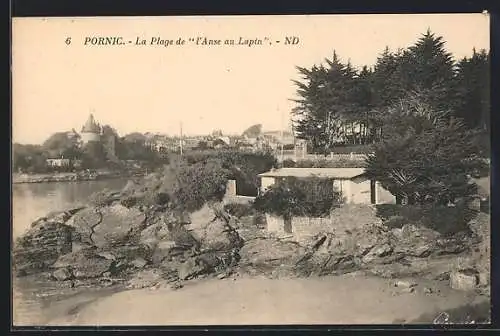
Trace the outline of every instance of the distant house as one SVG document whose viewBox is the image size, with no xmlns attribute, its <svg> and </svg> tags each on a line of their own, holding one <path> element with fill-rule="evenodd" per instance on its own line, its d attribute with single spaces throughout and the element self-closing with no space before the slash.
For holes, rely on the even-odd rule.
<svg viewBox="0 0 500 336">
<path fill-rule="evenodd" d="M 340 192 L 345 203 L 358 204 L 370 204 L 395 203 L 395 197 L 377 182 L 369 179 L 365 173 L 364 168 L 280 168 L 259 174 L 261 181 L 261 192 L 264 192 L 279 179 L 292 177 L 299 178 L 306 178 L 315 176 L 332 180 L 333 186 L 336 191 Z"/>
<path fill-rule="evenodd" d="M 54 168 L 62 168 L 69 167 L 71 163 L 70 159 L 58 158 L 50 158 L 52 159 L 47 159 L 46 162 L 47 166 Z"/>
</svg>

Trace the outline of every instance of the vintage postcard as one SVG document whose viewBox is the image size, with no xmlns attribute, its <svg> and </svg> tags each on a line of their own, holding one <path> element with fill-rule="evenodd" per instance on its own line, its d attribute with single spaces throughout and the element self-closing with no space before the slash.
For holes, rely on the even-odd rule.
<svg viewBox="0 0 500 336">
<path fill-rule="evenodd" d="M 403 324 L 490 324 L 490 57 L 488 13 L 469 14 L 121 17 L 14 18 L 12 24 L 12 180 L 13 198 L 12 293 L 14 326 L 134 326 Z"/>
</svg>

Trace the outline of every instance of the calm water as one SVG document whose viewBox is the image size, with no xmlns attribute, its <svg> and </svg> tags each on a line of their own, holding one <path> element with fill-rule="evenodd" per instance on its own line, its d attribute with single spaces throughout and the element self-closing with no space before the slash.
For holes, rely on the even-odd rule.
<svg viewBox="0 0 500 336">
<path fill-rule="evenodd" d="M 32 222 L 52 211 L 65 210 L 72 207 L 85 204 L 89 196 L 98 191 L 106 189 L 119 190 L 125 186 L 127 179 L 113 179 L 109 180 L 73 182 L 13 184 L 13 237 L 17 238 L 27 230 Z M 34 283 L 27 279 L 16 279 L 13 288 L 13 310 L 14 324 L 37 325 L 46 319 L 48 312 L 40 300 L 39 293 L 51 291 L 38 283 Z"/>
<path fill-rule="evenodd" d="M 107 189 L 113 190 L 123 188 L 128 179 L 109 179 L 111 180 L 53 183 L 37 183 L 13 184 L 13 238 L 17 237 L 28 229 L 33 221 L 43 216 L 52 211 L 64 210 L 74 206 L 85 204 L 89 196 L 95 192 Z"/>
</svg>

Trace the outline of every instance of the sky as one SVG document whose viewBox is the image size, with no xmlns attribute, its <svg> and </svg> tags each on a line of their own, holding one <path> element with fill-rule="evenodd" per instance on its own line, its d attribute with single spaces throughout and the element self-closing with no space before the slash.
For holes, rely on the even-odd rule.
<svg viewBox="0 0 500 336">
<path fill-rule="evenodd" d="M 388 15 L 342 15 L 187 17 L 13 18 L 12 39 L 12 130 L 13 142 L 40 144 L 52 134 L 59 131 L 80 130 L 91 112 L 101 124 L 110 124 L 122 135 L 133 132 L 157 132 L 174 135 L 179 134 L 181 122 L 184 135 L 209 134 L 215 129 L 221 129 L 226 134 L 240 134 L 252 124 L 263 124 L 264 130 L 277 130 L 288 126 L 296 88 L 291 81 L 300 79 L 295 66 L 308 67 L 323 63 L 326 56 L 331 59 L 334 49 L 343 62 L 350 60 L 354 66 L 372 65 L 386 46 L 393 50 L 410 46 L 428 29 L 444 38 L 447 50 L 457 59 L 472 55 L 472 48 L 489 50 L 489 15 L 476 14 Z M 86 37 L 122 36 L 125 46 L 102 46 L 83 45 Z M 243 40 L 262 39 L 263 45 L 223 45 L 225 39 Z M 198 37 L 222 41 L 222 45 L 198 46 L 188 40 Z M 157 44 L 149 45 L 153 38 L 173 41 L 174 45 Z M 284 45 L 286 36 L 299 38 L 296 45 Z M 186 40 L 184 46 L 175 45 L 178 38 Z M 146 41 L 146 45 L 134 45 L 137 39 Z M 65 44 L 69 36 L 72 43 Z"/>
</svg>

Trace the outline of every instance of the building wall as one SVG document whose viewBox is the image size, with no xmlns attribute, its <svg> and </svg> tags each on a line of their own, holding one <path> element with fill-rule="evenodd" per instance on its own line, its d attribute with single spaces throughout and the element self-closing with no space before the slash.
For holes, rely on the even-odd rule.
<svg viewBox="0 0 500 336">
<path fill-rule="evenodd" d="M 236 181 L 234 180 L 228 180 L 226 187 L 226 192 L 225 196 L 232 197 L 230 196 L 235 196 L 237 195 L 236 188 Z"/>
<path fill-rule="evenodd" d="M 305 217 L 292 217 L 291 224 L 291 233 L 285 232 L 285 221 L 282 217 L 266 214 L 267 230 L 279 236 L 288 236 L 292 235 L 294 240 L 300 242 L 307 241 L 321 233 L 329 232 L 334 233 L 336 239 L 343 239 L 349 236 L 352 230 L 368 225 L 374 224 L 378 219 L 375 214 L 375 210 L 369 205 L 353 205 L 345 205 L 339 208 L 333 210 L 330 216 L 325 218 Z"/>
<path fill-rule="evenodd" d="M 356 177 L 347 182 L 351 185 L 350 186 L 349 203 L 358 204 L 371 204 L 371 182 L 369 178 L 363 177 Z"/>
<path fill-rule="evenodd" d="M 87 143 L 91 141 L 100 141 L 100 135 L 96 133 L 88 133 L 82 132 L 81 134 L 81 138 L 83 143 Z"/>
<path fill-rule="evenodd" d="M 384 188 L 381 186 L 380 182 L 376 182 L 376 203 L 379 204 L 396 204 L 396 199 L 394 195 Z"/>
</svg>

